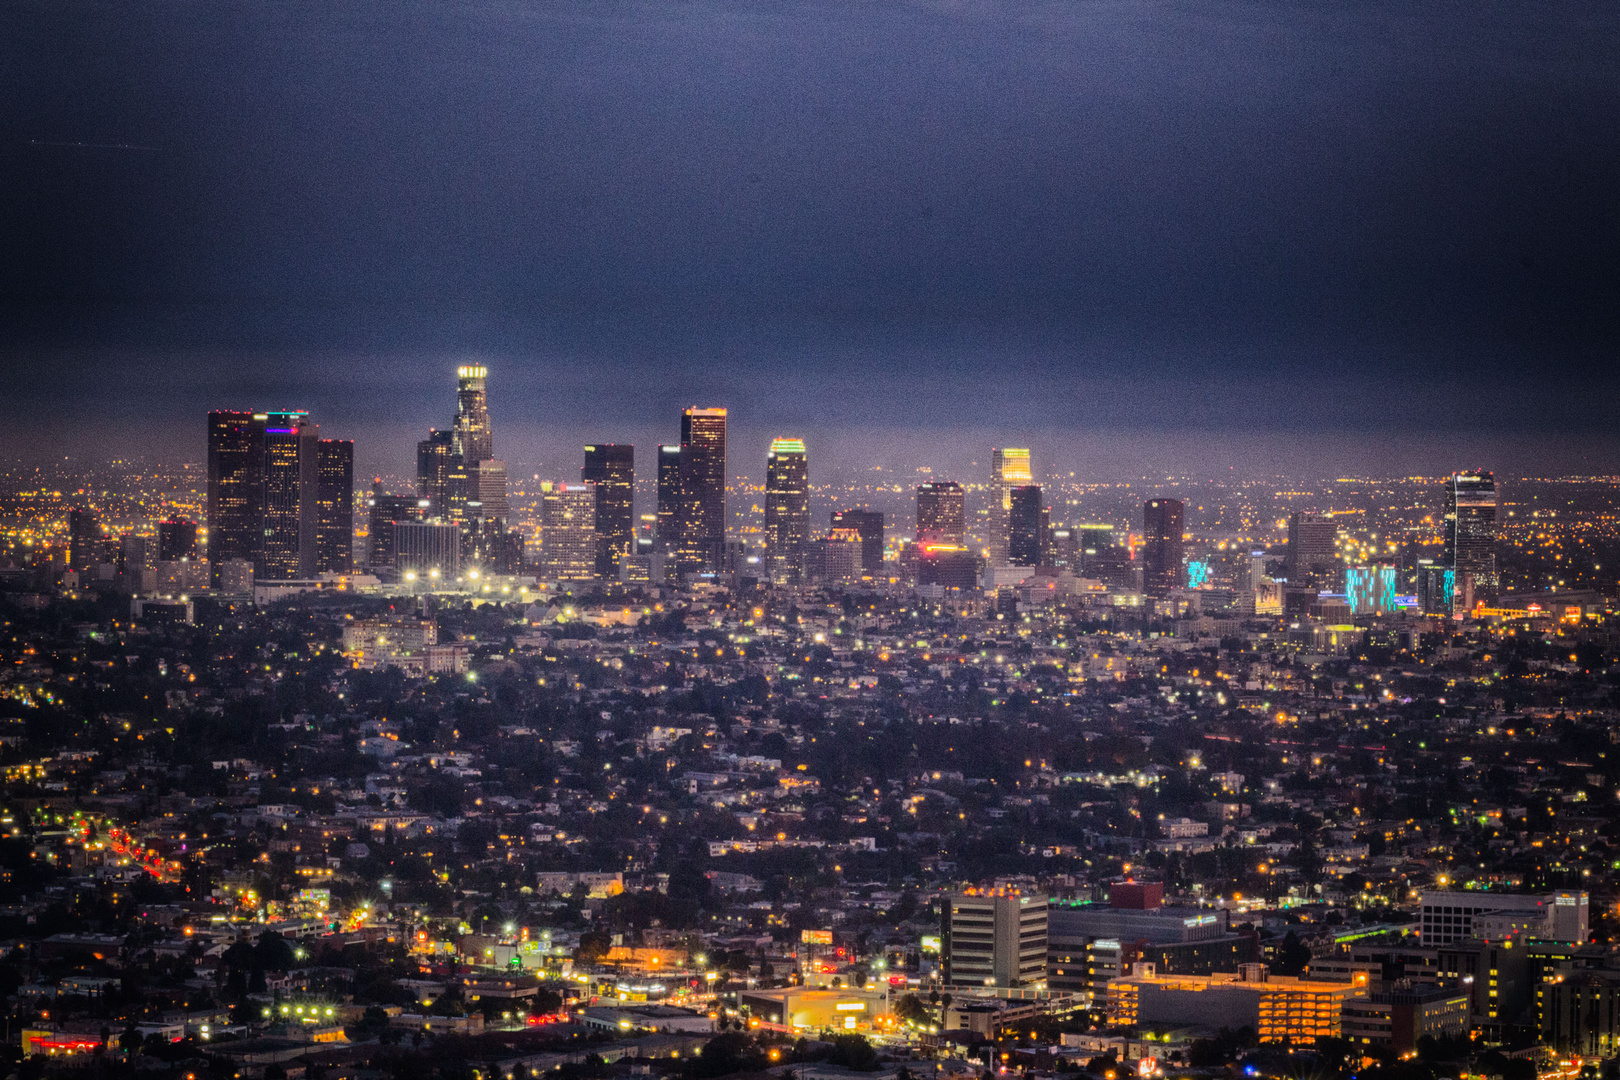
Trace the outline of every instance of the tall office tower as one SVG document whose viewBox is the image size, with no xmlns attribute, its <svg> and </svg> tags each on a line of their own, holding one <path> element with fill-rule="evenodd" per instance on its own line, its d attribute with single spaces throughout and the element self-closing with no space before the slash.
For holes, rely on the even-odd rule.
<svg viewBox="0 0 1620 1080">
<path fill-rule="evenodd" d="M 854 528 L 861 539 L 861 570 L 863 575 L 875 578 L 881 577 L 883 572 L 884 538 L 884 516 L 882 512 L 866 510 L 833 511 L 830 520 L 831 529 Z"/>
<path fill-rule="evenodd" d="M 1328 514 L 1296 512 L 1290 516 L 1288 526 L 1288 549 L 1285 561 L 1285 575 L 1290 585 L 1311 585 L 1333 587 L 1337 585 L 1339 559 L 1337 549 L 1337 526 Z"/>
<path fill-rule="evenodd" d="M 457 371 L 458 381 L 457 410 L 453 430 L 453 449 L 468 467 L 493 458 L 492 432 L 488 410 L 485 384 L 487 369 L 482 365 L 460 366 Z"/>
<path fill-rule="evenodd" d="M 1012 505 L 1012 492 L 1014 488 L 1033 484 L 1030 451 L 1026 448 L 993 448 L 992 453 L 992 465 L 989 495 L 990 511 L 990 560 L 992 565 L 1005 565 L 1009 563 L 1010 523 L 1009 517 Z"/>
<path fill-rule="evenodd" d="M 316 534 L 316 573 L 348 574 L 353 571 L 354 505 L 353 458 L 353 442 L 348 440 L 322 440 L 317 443 Z"/>
<path fill-rule="evenodd" d="M 464 488 L 465 494 L 464 516 L 468 519 L 475 519 L 482 524 L 504 524 L 509 516 L 508 487 L 505 461 L 490 459 L 483 459 L 464 466 L 465 472 Z"/>
<path fill-rule="evenodd" d="M 1081 574 L 1080 542 L 1079 529 L 1067 526 L 1057 526 L 1049 529 L 1047 539 L 1048 560 L 1055 569 L 1068 570 L 1077 575 Z"/>
<path fill-rule="evenodd" d="M 597 444 L 586 446 L 581 480 L 595 485 L 596 499 L 595 534 L 597 547 L 596 574 L 605 580 L 618 580 L 620 558 L 629 551 L 634 541 L 634 450 L 632 444 Z"/>
<path fill-rule="evenodd" d="M 683 411 L 680 466 L 679 562 L 683 571 L 689 573 L 718 573 L 723 569 L 726 532 L 726 489 L 727 467 L 726 442 L 727 409 L 723 408 L 693 408 Z"/>
<path fill-rule="evenodd" d="M 417 444 L 417 487 L 419 496 L 429 502 L 429 517 L 446 517 L 452 501 L 453 476 L 459 473 L 461 463 L 455 449 L 454 432 L 432 429 L 427 438 Z"/>
<path fill-rule="evenodd" d="M 101 560 L 103 539 L 100 520 L 97 515 L 87 509 L 74 509 L 69 511 L 69 568 L 76 571 L 83 571 Z"/>
<path fill-rule="evenodd" d="M 263 540 L 265 437 L 266 415 L 239 411 L 215 411 L 208 414 L 207 450 L 208 458 L 207 502 L 208 546 L 212 585 L 218 588 L 220 564 L 230 559 L 254 560 Z"/>
<path fill-rule="evenodd" d="M 375 568 L 392 567 L 395 563 L 394 533 L 393 526 L 395 522 L 420 520 L 422 516 L 419 506 L 422 501 L 415 495 L 405 496 L 386 494 L 381 491 L 381 481 L 377 478 L 367 499 L 369 545 L 367 565 Z"/>
<path fill-rule="evenodd" d="M 1116 542 L 1113 526 L 1105 524 L 1081 524 L 1075 528 L 1080 565 L 1079 571 L 1082 575 L 1119 588 L 1132 588 L 1134 573 L 1130 552 L 1127 547 Z"/>
<path fill-rule="evenodd" d="M 918 544 L 941 543 L 961 546 L 966 543 L 964 494 L 960 484 L 952 481 L 923 483 L 916 488 L 916 523 Z"/>
<path fill-rule="evenodd" d="M 665 555 L 673 557 L 679 545 L 681 504 L 680 445 L 660 445 L 657 449 L 657 497 L 655 521 L 655 535 L 659 546 Z"/>
<path fill-rule="evenodd" d="M 596 572 L 596 548 L 595 525 L 597 497 L 594 484 L 582 483 L 547 482 L 542 484 L 541 529 L 541 577 L 559 581 L 581 581 L 593 578 Z"/>
<path fill-rule="evenodd" d="M 941 952 L 943 981 L 947 986 L 998 987 L 1018 987 L 1041 982 L 1045 980 L 1048 937 L 1048 900 L 1039 896 L 1025 896 L 1010 888 L 983 891 L 973 890 L 944 899 L 941 906 Z"/>
<path fill-rule="evenodd" d="M 851 583 L 861 580 L 862 539 L 854 528 L 842 527 L 832 529 L 828 535 L 807 545 L 807 550 L 814 551 L 815 575 L 823 581 L 837 583 Z"/>
<path fill-rule="evenodd" d="M 1466 580 L 1471 580 L 1474 600 L 1490 602 L 1496 598 L 1499 584 L 1496 553 L 1497 531 L 1497 494 L 1492 472 L 1456 473 L 1447 481 L 1444 522 L 1444 563 L 1452 569 L 1460 589 Z"/>
<path fill-rule="evenodd" d="M 197 540 L 198 526 L 196 522 L 185 519 L 172 518 L 157 523 L 157 557 L 159 561 L 197 560 Z"/>
<path fill-rule="evenodd" d="M 1046 564 L 1046 512 L 1042 504 L 1042 489 L 1035 485 L 1021 485 L 1011 489 L 1009 499 L 1007 564 L 1012 566 L 1035 567 Z"/>
<path fill-rule="evenodd" d="M 264 463 L 264 534 L 261 548 L 255 554 L 255 577 L 260 580 L 308 579 L 315 575 L 318 562 L 317 551 L 318 426 L 303 412 L 273 412 L 266 415 Z"/>
<path fill-rule="evenodd" d="M 1183 544 L 1184 504 L 1179 500 L 1164 498 L 1147 501 L 1144 506 L 1144 521 L 1143 568 L 1144 590 L 1148 595 L 1161 596 L 1171 590 L 1184 587 Z"/>
<path fill-rule="evenodd" d="M 771 443 L 767 458 L 764 523 L 768 575 L 772 581 L 781 584 L 798 584 L 804 577 L 806 547 L 809 537 L 809 509 L 806 449 L 802 439 L 776 438 Z"/>
</svg>

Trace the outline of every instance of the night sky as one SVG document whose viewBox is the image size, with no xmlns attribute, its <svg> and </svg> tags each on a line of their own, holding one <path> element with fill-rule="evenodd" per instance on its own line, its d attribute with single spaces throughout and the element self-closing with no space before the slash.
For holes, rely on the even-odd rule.
<svg viewBox="0 0 1620 1080">
<path fill-rule="evenodd" d="M 311 407 L 329 435 L 356 437 L 362 471 L 406 469 L 412 441 L 450 418 L 456 362 L 488 362 L 500 455 L 565 476 L 591 439 L 672 442 L 682 404 L 726 404 L 734 410 L 733 467 L 746 472 L 772 433 L 804 434 L 823 463 L 983 464 L 990 444 L 1035 444 L 1047 470 L 1111 473 L 1302 468 L 1441 471 L 1467 466 L 1620 470 L 1620 6 L 1612 0 L 1474 3 L 1073 0 L 1063 3 L 546 3 L 542 2 L 92 3 L 16 1 L 0 7 L 0 416 L 19 452 L 150 451 L 199 461 L 207 407 Z"/>
</svg>

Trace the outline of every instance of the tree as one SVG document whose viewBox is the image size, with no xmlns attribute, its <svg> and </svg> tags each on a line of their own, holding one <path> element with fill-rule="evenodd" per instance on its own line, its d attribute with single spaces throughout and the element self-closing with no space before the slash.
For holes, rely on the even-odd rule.
<svg viewBox="0 0 1620 1080">
<path fill-rule="evenodd" d="M 916 993 L 907 993 L 900 998 L 895 1007 L 895 1014 L 902 1020 L 921 1025 L 931 1024 L 934 1019 L 933 1012 L 925 1002 Z"/>
<path fill-rule="evenodd" d="M 576 960 L 588 963 L 595 963 L 608 953 L 611 947 L 611 936 L 603 931 L 588 931 L 580 936 L 580 943 L 576 951 Z"/>
<path fill-rule="evenodd" d="M 1302 943 L 1294 930 L 1290 929 L 1285 936 L 1284 940 L 1278 951 L 1277 972 L 1282 975 L 1295 976 L 1301 973 L 1312 958 L 1309 948 Z"/>
</svg>

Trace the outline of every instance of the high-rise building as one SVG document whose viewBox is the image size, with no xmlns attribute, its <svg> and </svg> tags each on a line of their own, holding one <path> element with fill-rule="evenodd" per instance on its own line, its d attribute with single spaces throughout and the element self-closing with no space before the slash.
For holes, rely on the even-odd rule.
<svg viewBox="0 0 1620 1080">
<path fill-rule="evenodd" d="M 812 574 L 820 580 L 832 583 L 851 583 L 859 581 L 862 575 L 861 561 L 862 551 L 861 537 L 854 528 L 833 528 L 826 537 L 821 537 L 807 545 L 809 560 L 813 563 Z"/>
<path fill-rule="evenodd" d="M 802 439 L 777 437 L 771 443 L 767 458 L 764 522 L 767 568 L 769 579 L 780 584 L 797 584 L 804 575 L 806 546 L 809 539 L 809 504 L 806 449 Z"/>
<path fill-rule="evenodd" d="M 508 490 L 506 465 L 504 461 L 486 458 L 464 466 L 466 477 L 465 484 L 466 498 L 465 517 L 470 521 L 503 526 L 509 516 Z"/>
<path fill-rule="evenodd" d="M 1026 448 L 993 448 L 992 453 L 991 481 L 989 491 L 989 508 L 990 512 L 989 533 L 990 562 L 992 566 L 1007 565 L 1009 561 L 1010 521 L 1013 489 L 1033 484 L 1030 451 Z"/>
<path fill-rule="evenodd" d="M 1113 526 L 1105 524 L 1082 524 L 1076 527 L 1081 572 L 1083 576 L 1101 581 L 1117 588 L 1131 588 L 1134 584 L 1135 571 L 1129 549 L 1116 541 Z"/>
<path fill-rule="evenodd" d="M 69 513 L 69 569 L 82 572 L 101 560 L 103 544 L 103 536 L 99 517 L 88 509 L 72 509 Z"/>
<path fill-rule="evenodd" d="M 960 484 L 951 481 L 920 484 L 916 490 L 916 538 L 919 544 L 935 543 L 964 546 L 966 542 L 964 493 Z"/>
<path fill-rule="evenodd" d="M 457 371 L 458 383 L 457 410 L 453 430 L 453 450 L 468 467 L 493 458 L 493 444 L 486 389 L 487 369 L 481 365 L 460 366 Z"/>
<path fill-rule="evenodd" d="M 1186 585 L 1183 576 L 1183 537 L 1184 505 L 1180 500 L 1161 498 L 1147 501 L 1144 506 L 1143 574 L 1145 593 L 1158 596 Z"/>
<path fill-rule="evenodd" d="M 585 581 L 596 575 L 596 547 L 595 526 L 597 497 L 594 484 L 582 483 L 547 482 L 542 485 L 541 530 L 541 573 L 543 577 L 558 581 Z"/>
<path fill-rule="evenodd" d="M 680 546 L 678 557 L 682 571 L 688 573 L 719 573 L 723 568 L 726 534 L 727 412 L 725 408 L 692 408 L 683 411 L 680 468 Z"/>
<path fill-rule="evenodd" d="M 1285 575 L 1290 585 L 1336 587 L 1339 565 L 1337 546 L 1338 528 L 1330 515 L 1306 512 L 1296 512 L 1290 515 L 1288 526 L 1288 549 L 1285 561 Z"/>
<path fill-rule="evenodd" d="M 1394 609 L 1397 575 L 1395 565 L 1388 563 L 1375 563 L 1370 565 L 1347 567 L 1345 573 L 1345 594 L 1352 615 L 1383 614 Z"/>
<path fill-rule="evenodd" d="M 157 523 L 158 547 L 157 557 L 159 561 L 195 561 L 198 555 L 197 546 L 198 524 L 192 520 L 171 518 Z"/>
<path fill-rule="evenodd" d="M 208 466 L 207 497 L 208 545 L 212 586 L 219 587 L 219 567 L 230 559 L 255 560 L 264 538 L 264 466 L 266 414 L 238 411 L 215 411 L 208 414 L 207 447 Z"/>
<path fill-rule="evenodd" d="M 1460 583 L 1466 577 L 1472 581 L 1472 591 L 1476 601 L 1490 602 L 1496 598 L 1499 584 L 1496 553 L 1497 531 L 1497 496 L 1493 473 L 1484 471 L 1454 474 L 1447 482 L 1444 515 L 1444 559 Z"/>
<path fill-rule="evenodd" d="M 830 520 L 831 529 L 854 528 L 861 539 L 861 572 L 865 576 L 879 579 L 883 574 L 884 540 L 884 516 L 882 512 L 866 510 L 833 511 Z"/>
<path fill-rule="evenodd" d="M 354 510 L 353 442 L 348 440 L 323 440 L 318 441 L 317 454 L 316 525 L 317 573 L 349 574 L 353 569 Z"/>
<path fill-rule="evenodd" d="M 943 982 L 949 986 L 1029 987 L 1045 981 L 1048 929 L 1048 902 L 1044 897 L 1023 895 L 1012 889 L 996 889 L 984 891 L 973 890 L 946 898 L 942 903 L 941 950 Z"/>
<path fill-rule="evenodd" d="M 1047 531 L 1045 524 L 1047 514 L 1042 503 L 1042 490 L 1039 486 L 1027 484 L 1011 488 L 1009 494 L 1007 564 L 1012 566 L 1035 567 L 1046 564 L 1045 544 Z"/>
<path fill-rule="evenodd" d="M 657 498 L 655 520 L 655 533 L 658 544 L 666 555 L 674 556 L 679 546 L 681 507 L 680 445 L 660 445 L 657 449 Z"/>
<path fill-rule="evenodd" d="M 429 502 L 429 517 L 448 517 L 452 501 L 452 477 L 459 471 L 461 463 L 455 448 L 454 432 L 434 429 L 417 446 L 417 483 L 418 495 Z"/>
<path fill-rule="evenodd" d="M 393 526 L 394 522 L 419 520 L 425 515 L 421 504 L 425 501 L 414 495 L 403 496 L 382 493 L 380 479 L 374 481 L 372 490 L 367 499 L 369 546 L 367 565 L 376 568 L 394 567 L 395 563 L 394 533 Z"/>
<path fill-rule="evenodd" d="M 1080 531 L 1072 527 L 1059 525 L 1049 529 L 1047 539 L 1047 558 L 1052 567 L 1059 570 L 1068 570 L 1078 575 L 1081 571 Z"/>
<path fill-rule="evenodd" d="M 1424 614 L 1447 616 L 1453 614 L 1456 591 L 1455 573 L 1450 566 L 1438 565 L 1425 560 L 1420 562 L 1417 569 L 1417 597 L 1419 608 Z"/>
<path fill-rule="evenodd" d="M 634 449 L 632 444 L 608 444 L 586 445 L 581 481 L 595 485 L 596 500 L 595 537 L 597 546 L 596 574 L 605 580 L 617 580 L 619 560 L 630 550 L 634 540 Z"/>
<path fill-rule="evenodd" d="M 313 578 L 317 567 L 317 546 L 318 426 L 302 411 L 268 413 L 264 433 L 264 483 L 263 544 L 255 554 L 255 575 L 257 580 L 285 580 Z"/>
</svg>

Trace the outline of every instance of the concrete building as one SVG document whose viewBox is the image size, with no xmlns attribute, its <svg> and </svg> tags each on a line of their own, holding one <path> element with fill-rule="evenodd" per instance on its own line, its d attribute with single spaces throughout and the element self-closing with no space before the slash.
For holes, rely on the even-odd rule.
<svg viewBox="0 0 1620 1080">
<path fill-rule="evenodd" d="M 1345 999 L 1341 1012 L 1341 1037 L 1358 1046 L 1393 1050 L 1400 1055 L 1416 1049 L 1418 1040 L 1426 1036 L 1437 1038 L 1460 1036 L 1469 1030 L 1469 999 L 1466 991 L 1432 984 L 1417 984 L 1369 992 L 1365 997 Z"/>
<path fill-rule="evenodd" d="M 1150 964 L 1136 964 L 1132 974 L 1108 983 L 1108 1013 L 1111 1024 L 1128 1025 L 1159 1023 L 1200 1024 L 1213 1028 L 1253 1028 L 1262 1042 L 1276 1042 L 1287 1039 L 1297 1044 L 1313 1044 L 1318 1038 L 1339 1037 L 1344 1002 L 1366 996 L 1365 987 L 1339 982 L 1318 982 L 1283 976 L 1269 976 L 1263 964 L 1244 964 L 1238 972 L 1200 976 L 1156 974 Z"/>
<path fill-rule="evenodd" d="M 943 905 L 941 946 L 944 983 L 957 985 L 1012 987 L 1045 985 L 1048 944 L 1048 903 L 1044 897 L 1026 896 L 1012 889 L 972 890 L 952 897 Z"/>
<path fill-rule="evenodd" d="M 1513 939 L 1539 939 L 1570 942 L 1584 942 L 1588 939 L 1589 899 L 1585 892 L 1563 892 L 1552 894 L 1515 894 L 1488 892 L 1426 891 L 1422 895 L 1420 909 L 1421 940 L 1425 946 L 1439 946 L 1475 938 L 1494 941 Z"/>
</svg>

